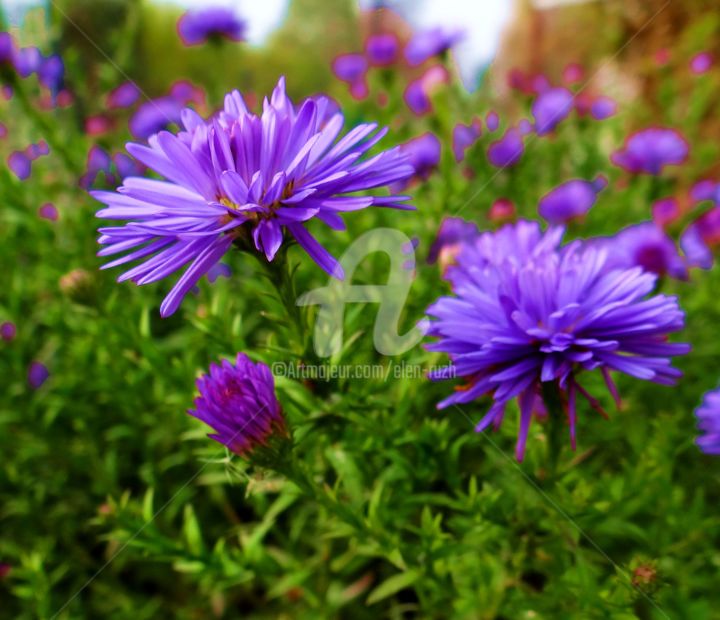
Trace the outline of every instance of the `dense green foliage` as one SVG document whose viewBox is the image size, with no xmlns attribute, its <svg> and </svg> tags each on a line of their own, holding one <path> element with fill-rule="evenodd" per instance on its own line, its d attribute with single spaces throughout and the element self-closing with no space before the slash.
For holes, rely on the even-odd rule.
<svg viewBox="0 0 720 620">
<path fill-rule="evenodd" d="M 0 342 L 0 561 L 11 567 L 0 583 L 0 618 L 300 618 L 661 619 L 711 620 L 718 617 L 720 566 L 720 463 L 696 449 L 693 409 L 720 376 L 718 270 L 693 271 L 690 282 L 662 281 L 663 292 L 677 293 L 688 316 L 683 336 L 695 349 L 678 363 L 686 375 L 675 389 L 619 378 L 623 410 L 602 397 L 611 419 L 605 420 L 583 403 L 580 409 L 577 452 L 564 443 L 552 473 L 547 424 L 533 423 L 526 460 L 518 465 L 513 456 L 517 412 L 513 406 L 501 431 L 476 435 L 472 429 L 489 405 L 482 399 L 460 410 L 437 411 L 435 405 L 452 387 L 422 378 L 310 381 L 277 378 L 278 393 L 295 436 L 296 452 L 316 483 L 315 498 L 284 478 L 249 465 L 206 438 L 206 427 L 185 413 L 194 396 L 194 378 L 213 362 L 241 351 L 268 363 L 297 360 L 297 335 L 265 274 L 254 259 L 236 252 L 228 257 L 233 277 L 203 283 L 172 318 L 161 320 L 157 311 L 168 281 L 142 287 L 115 283 L 116 272 L 101 272 L 96 254 L 96 203 L 77 185 L 86 153 L 95 140 L 117 153 L 128 138 L 124 116 L 115 132 L 94 140 L 83 133 L 77 110 L 99 108 L 103 93 L 123 80 L 103 63 L 97 83 L 85 83 L 82 53 L 69 47 L 65 56 L 71 81 L 78 85 L 78 104 L 66 109 L 37 111 L 35 81 L 16 82 L 16 97 L 0 103 L 0 119 L 9 129 L 1 155 L 44 137 L 52 152 L 34 163 L 31 178 L 23 182 L 0 165 L 0 320 L 17 324 L 17 338 Z M 485 150 L 497 135 L 484 134 L 458 165 L 449 148 L 453 126 L 498 107 L 503 127 L 528 113 L 529 100 L 519 96 L 498 105 L 488 85 L 471 96 L 455 83 L 435 93 L 433 114 L 418 120 L 402 103 L 403 74 L 390 70 L 371 74 L 371 92 L 386 91 L 388 105 L 353 101 L 334 83 L 348 126 L 363 119 L 391 124 L 385 146 L 433 130 L 444 144 L 440 169 L 413 190 L 415 213 L 375 209 L 348 215 L 346 233 L 312 229 L 336 256 L 364 231 L 387 225 L 419 239 L 416 276 L 405 310 L 404 329 L 410 328 L 446 287 L 438 267 L 424 262 L 442 217 L 459 214 L 488 228 L 487 210 L 497 197 L 509 198 L 523 216 L 535 218 L 538 198 L 561 181 L 604 173 L 610 182 L 586 220 L 570 229 L 571 236 L 610 234 L 631 223 L 649 219 L 652 200 L 685 189 L 718 161 L 718 149 L 699 129 L 714 105 L 720 73 L 679 81 L 665 74 L 660 119 L 640 101 L 624 104 L 618 117 L 601 122 L 571 117 L 552 137 L 530 140 L 521 165 L 500 173 L 486 162 Z M 609 163 L 608 154 L 620 145 L 628 129 L 652 121 L 680 128 L 692 142 L 692 160 L 656 181 L 630 178 Z M 346 348 L 332 363 L 429 367 L 446 361 L 419 346 L 396 358 L 381 357 L 373 348 L 374 305 L 348 305 L 345 318 Z M 324 273 L 296 248 L 290 249 L 298 293 L 327 283 Z M 356 282 L 381 283 L 388 273 L 385 257 L 373 256 L 355 274 Z M 47 364 L 51 378 L 37 391 L 27 386 L 28 365 L 35 359 Z M 220 102 L 218 94 L 237 85 L 213 72 L 208 85 L 211 109 Z M 317 89 L 277 63 L 294 95 L 310 95 Z M 57 223 L 38 217 L 37 208 L 50 200 L 60 211 Z M 329 72 L 327 58 L 323 66 L 306 65 L 305 74 Z M 133 78 L 132 55 L 122 65 Z M 277 78 L 262 78 L 258 92 Z"/>
</svg>

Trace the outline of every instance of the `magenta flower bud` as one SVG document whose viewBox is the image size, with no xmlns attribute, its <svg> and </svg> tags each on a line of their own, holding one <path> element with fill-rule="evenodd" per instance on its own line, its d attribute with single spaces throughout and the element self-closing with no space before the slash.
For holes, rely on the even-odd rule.
<svg viewBox="0 0 720 620">
<path fill-rule="evenodd" d="M 676 198 L 672 197 L 657 200 L 652 206 L 652 220 L 661 228 L 666 229 L 671 224 L 679 219 L 681 215 L 681 210 L 679 202 Z"/>
<path fill-rule="evenodd" d="M 582 81 L 584 77 L 584 70 L 582 66 L 578 63 L 569 63 L 563 71 L 563 81 L 566 85 L 570 85 L 575 84 Z"/>
<path fill-rule="evenodd" d="M 498 113 L 494 111 L 490 111 L 486 116 L 486 123 L 487 129 L 491 132 L 496 131 L 499 127 L 500 121 Z"/>
<path fill-rule="evenodd" d="M 15 324 L 11 322 L 7 321 L 0 324 L 0 337 L 5 341 L 12 341 L 16 336 L 17 330 Z"/>
<path fill-rule="evenodd" d="M 38 213 L 41 218 L 46 219 L 50 221 L 57 221 L 59 214 L 57 208 L 53 204 L 48 202 L 44 204 L 39 208 Z"/>
<path fill-rule="evenodd" d="M 215 431 L 208 436 L 240 456 L 249 457 L 259 448 L 268 447 L 273 438 L 288 439 L 289 435 L 281 408 L 275 393 L 274 379 L 269 367 L 261 362 L 253 363 L 244 353 L 239 353 L 234 364 L 224 359 L 220 365 L 210 364 L 209 373 L 196 380 L 200 396 L 194 400 L 194 409 L 187 411 L 190 415 L 204 422 Z"/>
<path fill-rule="evenodd" d="M 494 166 L 500 168 L 504 168 L 513 166 L 519 162 L 524 152 L 524 145 L 521 133 L 517 128 L 509 128 L 501 139 L 490 144 L 487 153 L 488 161 Z"/>
<path fill-rule="evenodd" d="M 208 41 L 222 38 L 232 41 L 243 41 L 245 37 L 246 25 L 245 21 L 239 18 L 232 9 L 224 7 L 209 7 L 200 9 L 187 11 L 178 21 L 177 26 L 178 33 L 185 46 L 199 45 Z"/>
<path fill-rule="evenodd" d="M 517 214 L 515 206 L 513 202 L 506 198 L 499 198 L 494 200 L 488 212 L 488 219 L 495 224 L 502 223 L 506 223 L 512 221 L 516 218 Z"/>
<path fill-rule="evenodd" d="M 713 59 L 711 54 L 707 52 L 702 52 L 693 57 L 690 62 L 690 71 L 696 75 L 701 75 L 707 73 L 712 67 L 713 63 Z"/>
</svg>

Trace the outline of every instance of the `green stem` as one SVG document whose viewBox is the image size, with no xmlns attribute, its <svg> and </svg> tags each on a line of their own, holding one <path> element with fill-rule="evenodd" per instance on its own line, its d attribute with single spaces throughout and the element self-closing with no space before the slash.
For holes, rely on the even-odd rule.
<svg viewBox="0 0 720 620">
<path fill-rule="evenodd" d="M 563 444 L 563 436 L 565 428 L 564 411 L 560 390 L 556 382 L 543 382 L 542 386 L 543 400 L 547 409 L 549 418 L 548 453 L 549 479 L 554 480 L 557 474 L 558 463 Z"/>
</svg>

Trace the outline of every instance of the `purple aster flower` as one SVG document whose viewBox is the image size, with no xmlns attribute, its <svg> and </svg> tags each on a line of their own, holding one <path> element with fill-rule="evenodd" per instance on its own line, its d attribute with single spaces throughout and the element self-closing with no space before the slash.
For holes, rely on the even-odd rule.
<svg viewBox="0 0 720 620">
<path fill-rule="evenodd" d="M 430 131 L 407 142 L 400 147 L 402 152 L 406 157 L 408 162 L 412 167 L 414 171 L 412 178 L 427 179 L 430 175 L 437 167 L 440 161 L 441 153 L 441 144 L 438 138 Z M 393 186 L 393 190 L 400 190 L 407 186 L 411 179 L 401 180 Z"/>
<path fill-rule="evenodd" d="M 686 256 L 688 263 L 692 266 L 707 269 L 711 268 L 714 262 L 714 250 L 720 247 L 720 207 L 716 206 L 703 214 L 686 228 L 680 238 L 680 244 Z"/>
<path fill-rule="evenodd" d="M 713 61 L 711 53 L 703 52 L 694 56 L 691 60 L 690 65 L 690 69 L 693 74 L 700 75 L 706 73 L 712 68 Z"/>
<path fill-rule="evenodd" d="M 532 105 L 532 111 L 535 121 L 535 128 L 538 135 L 544 135 L 554 130 L 570 113 L 573 107 L 573 95 L 567 88 L 551 88 L 542 92 L 535 100 Z"/>
<path fill-rule="evenodd" d="M 711 201 L 720 202 L 720 184 L 711 180 L 701 180 L 693 185 L 690 191 L 690 196 L 694 202 Z"/>
<path fill-rule="evenodd" d="M 368 65 L 366 58 L 360 54 L 343 54 L 336 57 L 332 64 L 332 68 L 333 72 L 338 79 L 349 84 L 355 83 L 359 80 L 363 79 L 367 71 Z"/>
<path fill-rule="evenodd" d="M 619 166 L 632 173 L 644 173 L 658 176 L 666 165 L 681 164 L 685 162 L 689 153 L 689 145 L 679 132 L 673 129 L 665 128 L 649 128 L 633 134 L 627 139 L 623 148 L 612 155 L 611 160 L 615 165 Z"/>
<path fill-rule="evenodd" d="M 435 318 L 428 334 L 439 339 L 427 348 L 448 354 L 453 365 L 430 376 L 434 379 L 464 377 L 466 384 L 439 404 L 440 408 L 472 401 L 488 394 L 494 403 L 475 429 L 480 432 L 492 424 L 497 428 L 502 422 L 507 404 L 517 397 L 520 409 L 520 426 L 516 450 L 518 461 L 523 458 L 533 412 L 541 409 L 543 387 L 554 388 L 568 419 L 571 443 L 575 448 L 577 395 L 585 396 L 593 408 L 602 411 L 597 400 L 577 381 L 582 371 L 599 371 L 616 401 L 620 400 L 609 372 L 614 371 L 661 384 L 673 385 L 682 373 L 671 366 L 671 356 L 688 353 L 689 345 L 667 343 L 668 334 L 683 329 L 685 318 L 675 298 L 662 295 L 647 297 L 654 289 L 656 277 L 639 269 L 609 269 L 606 264 L 608 254 L 604 249 L 577 241 L 561 248 L 561 228 L 542 233 L 537 223 L 522 221 L 493 232 L 482 233 L 473 244 L 467 244 L 447 274 L 456 296 L 439 298 L 427 311 Z"/>
<path fill-rule="evenodd" d="M 0 32 L 0 65 L 11 64 L 16 54 L 14 41 L 12 35 L 7 32 Z"/>
<path fill-rule="evenodd" d="M 14 65 L 17 72 L 22 78 L 26 78 L 38 71 L 43 60 L 42 52 L 36 47 L 33 46 L 17 49 L 14 60 Z"/>
<path fill-rule="evenodd" d="M 716 389 L 705 394 L 702 403 L 695 411 L 695 415 L 698 420 L 697 428 L 703 434 L 696 439 L 696 444 L 704 454 L 715 455 L 720 455 L 720 389 Z"/>
<path fill-rule="evenodd" d="M 34 360 L 30 365 L 28 371 L 28 383 L 32 389 L 39 389 L 49 377 L 50 373 L 46 366 L 40 362 Z"/>
<path fill-rule="evenodd" d="M 492 132 L 496 131 L 499 127 L 500 121 L 498 113 L 494 111 L 490 111 L 486 116 L 486 125 L 489 131 Z"/>
<path fill-rule="evenodd" d="M 31 175 L 31 160 L 25 153 L 18 151 L 14 151 L 8 158 L 8 165 L 12 172 L 21 180 L 26 180 Z"/>
<path fill-rule="evenodd" d="M 504 168 L 513 166 L 519 162 L 524 152 L 524 145 L 520 131 L 516 128 L 509 128 L 501 139 L 493 142 L 488 148 L 487 154 L 489 162 L 494 166 L 500 168 Z"/>
<path fill-rule="evenodd" d="M 481 134 L 481 125 L 479 119 L 474 119 L 471 124 L 467 125 L 460 123 L 456 124 L 453 130 L 452 139 L 452 147 L 455 159 L 458 163 L 463 161 L 465 157 L 465 151 L 477 141 Z"/>
<path fill-rule="evenodd" d="M 393 34 L 388 33 L 384 34 L 376 34 L 368 37 L 365 44 L 365 53 L 371 65 L 382 67 L 390 65 L 396 60 L 399 49 L 398 38 Z"/>
<path fill-rule="evenodd" d="M 538 209 L 540 216 L 551 224 L 561 224 L 582 216 L 588 213 L 595 203 L 599 192 L 607 186 L 607 179 L 599 175 L 593 182 L 580 179 L 571 180 L 560 185 L 541 198 Z"/>
<path fill-rule="evenodd" d="M 245 37 L 246 23 L 236 15 L 232 9 L 223 7 L 208 7 L 201 9 L 187 11 L 178 21 L 177 27 L 179 35 L 185 45 L 190 46 L 202 44 L 211 39 L 224 38 L 233 41 L 242 41 Z"/>
<path fill-rule="evenodd" d="M 449 50 L 461 41 L 465 36 L 464 30 L 456 28 L 449 29 L 440 26 L 415 33 L 405 48 L 405 58 L 412 67 L 421 64 L 433 56 L 437 56 L 442 54 Z"/>
<path fill-rule="evenodd" d="M 595 242 L 606 247 L 609 257 L 606 262 L 608 266 L 627 269 L 637 266 L 648 272 L 661 276 L 667 275 L 676 279 L 685 280 L 688 276 L 687 265 L 679 253 L 675 242 L 654 222 L 648 221 L 627 227 L 612 237 L 595 239 Z"/>
<path fill-rule="evenodd" d="M 57 93 L 62 87 L 65 70 L 63 60 L 57 55 L 52 55 L 43 59 L 37 70 L 39 82 L 53 93 Z"/>
<path fill-rule="evenodd" d="M 189 108 L 182 112 L 183 131 L 176 135 L 164 131 L 149 139 L 149 146 L 128 144 L 130 154 L 165 179 L 160 180 L 129 177 L 116 192 L 93 192 L 93 196 L 109 207 L 98 212 L 98 217 L 130 221 L 120 228 L 100 228 L 100 257 L 129 252 L 107 264 L 106 268 L 142 259 L 141 263 L 120 276 L 119 280 L 131 280 L 140 285 L 157 281 L 189 265 L 161 305 L 161 316 L 168 316 L 177 309 L 183 297 L 212 266 L 217 263 L 234 242 L 247 251 L 261 251 L 268 261 L 272 261 L 286 237 L 291 237 L 328 273 L 342 278 L 340 264 L 315 239 L 305 226 L 315 217 L 334 229 L 344 229 L 341 214 L 374 206 L 408 209 L 405 196 L 352 195 L 399 182 L 414 172 L 398 147 L 364 159 L 368 151 L 386 134 L 373 123 L 360 125 L 338 140 L 343 124 L 343 114 L 326 114 L 331 105 L 326 99 L 307 99 L 297 109 L 286 95 L 282 77 L 269 100 L 264 101 L 262 116 L 249 112 L 239 92 L 226 95 L 224 109 L 213 120 L 205 121 Z"/>
<path fill-rule="evenodd" d="M 142 103 L 129 120 L 129 126 L 131 134 L 137 139 L 146 139 L 173 124 L 179 124 L 181 121 L 181 116 L 184 106 L 181 102 L 172 97 L 162 97 Z"/>
<path fill-rule="evenodd" d="M 591 117 L 597 120 L 604 120 L 613 116 L 617 113 L 618 107 L 616 102 L 610 97 L 601 96 L 597 98 L 591 103 L 590 110 Z"/>
<path fill-rule="evenodd" d="M 121 84 L 108 93 L 106 102 L 107 108 L 114 109 L 127 108 L 136 103 L 141 94 L 139 87 L 133 82 L 129 81 Z"/>
<path fill-rule="evenodd" d="M 436 237 L 430 248 L 427 261 L 430 264 L 434 264 L 440 257 L 442 262 L 446 264 L 452 261 L 464 244 L 475 239 L 480 234 L 477 226 L 474 222 L 470 222 L 458 217 L 446 217 L 441 224 Z"/>
<path fill-rule="evenodd" d="M 53 204 L 48 202 L 44 204 L 40 207 L 38 211 L 38 215 L 42 218 L 51 221 L 57 221 L 59 216 L 58 210 Z"/>
<path fill-rule="evenodd" d="M 276 397 L 273 376 L 268 366 L 259 362 L 255 364 L 244 353 L 239 353 L 234 364 L 224 359 L 220 365 L 211 364 L 209 373 L 196 380 L 200 396 L 194 400 L 194 409 L 187 412 L 213 428 L 215 432 L 209 436 L 240 456 L 249 457 L 257 448 L 267 446 L 273 437 L 289 437 L 280 404 Z"/>
<path fill-rule="evenodd" d="M 17 332 L 15 324 L 11 322 L 3 322 L 0 326 L 0 338 L 6 341 L 10 341 L 14 339 Z"/>
</svg>

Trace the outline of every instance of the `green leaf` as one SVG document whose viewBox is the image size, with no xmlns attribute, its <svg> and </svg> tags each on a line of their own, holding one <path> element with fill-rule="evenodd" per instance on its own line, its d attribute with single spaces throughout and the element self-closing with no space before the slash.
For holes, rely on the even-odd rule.
<svg viewBox="0 0 720 620">
<path fill-rule="evenodd" d="M 419 578 L 420 574 L 413 570 L 397 574 L 387 579 L 374 589 L 369 595 L 366 602 L 369 605 L 376 603 L 394 594 L 416 582 Z"/>
</svg>

